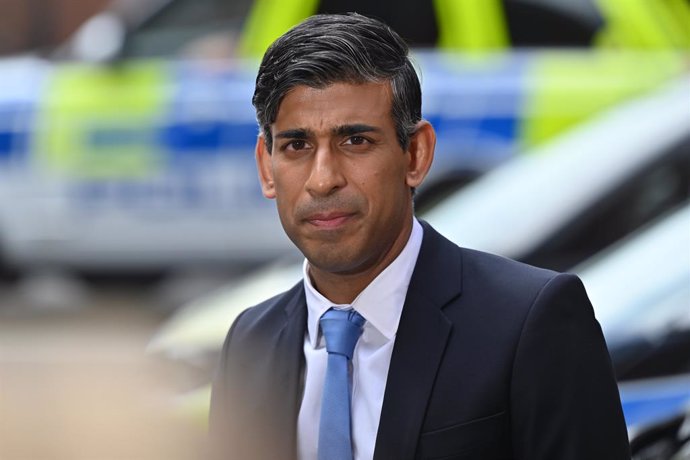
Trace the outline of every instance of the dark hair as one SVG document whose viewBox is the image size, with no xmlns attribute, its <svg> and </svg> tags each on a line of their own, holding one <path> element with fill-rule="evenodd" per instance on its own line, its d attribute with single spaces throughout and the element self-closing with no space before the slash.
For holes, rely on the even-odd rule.
<svg viewBox="0 0 690 460">
<path fill-rule="evenodd" d="M 273 147 L 270 126 L 276 119 L 280 103 L 286 94 L 295 86 L 304 85 L 315 88 L 323 88 L 334 83 L 344 83 L 390 82 L 392 93 L 392 115 L 399 144 L 406 149 L 417 122 L 421 121 L 421 90 L 419 80 L 412 64 L 408 57 L 408 46 L 400 36 L 383 22 L 354 13 L 343 15 L 316 15 L 310 17 L 281 36 L 266 51 L 259 69 L 252 101 L 269 150 Z"/>
</svg>

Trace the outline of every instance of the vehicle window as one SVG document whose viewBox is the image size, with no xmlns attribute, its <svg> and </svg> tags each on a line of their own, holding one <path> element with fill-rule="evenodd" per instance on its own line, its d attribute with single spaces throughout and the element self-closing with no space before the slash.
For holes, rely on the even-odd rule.
<svg viewBox="0 0 690 460">
<path fill-rule="evenodd" d="M 559 6 L 559 2 L 544 0 L 539 1 L 503 0 L 502 5 L 511 45 L 515 47 L 576 46 L 582 47 L 591 45 L 595 32 L 601 24 L 600 18 L 582 13 L 594 9 L 588 1 L 581 1 L 570 8 Z M 438 41 L 438 27 L 435 8 L 432 1 L 406 0 L 388 1 L 352 0 L 320 0 L 318 13 L 343 13 L 354 11 L 383 20 L 408 41 L 414 47 L 433 47 Z"/>
<path fill-rule="evenodd" d="M 356 11 L 364 15 L 380 19 L 390 26 L 403 37 L 413 46 L 420 47 L 432 47 L 437 43 L 438 34 L 436 17 L 432 1 L 407 0 L 387 1 L 355 0 L 321 0 L 319 4 L 318 13 L 329 13 L 342 14 L 352 11 Z"/>
<path fill-rule="evenodd" d="M 236 39 L 241 30 L 242 25 L 252 6 L 254 0 L 172 0 L 158 12 L 138 27 L 128 35 L 125 52 L 125 57 L 136 57 L 169 56 L 177 54 L 192 42 L 214 34 L 225 34 L 226 38 L 231 41 Z"/>
<path fill-rule="evenodd" d="M 602 21 L 599 16 L 583 14 L 582 10 L 590 11 L 594 9 L 593 5 L 582 2 L 584 6 L 570 7 L 575 11 L 569 12 L 567 6 L 560 5 L 556 2 L 542 1 L 504 1 L 505 12 L 510 40 L 514 47 L 584 47 L 592 45 L 596 31 L 601 25 Z M 576 2 L 561 2 L 565 4 L 573 4 Z"/>
<path fill-rule="evenodd" d="M 686 138 L 641 170 L 624 184 L 619 185 L 613 194 L 570 222 L 545 245 L 522 259 L 527 263 L 559 270 L 566 270 L 611 244 L 674 207 L 690 199 L 690 138 Z"/>
</svg>

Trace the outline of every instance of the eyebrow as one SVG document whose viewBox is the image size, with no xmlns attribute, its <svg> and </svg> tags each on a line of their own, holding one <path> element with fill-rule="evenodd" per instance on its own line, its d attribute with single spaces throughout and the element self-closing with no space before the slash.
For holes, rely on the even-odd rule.
<svg viewBox="0 0 690 460">
<path fill-rule="evenodd" d="M 382 130 L 377 127 L 365 124 L 353 124 L 351 125 L 343 125 L 335 127 L 330 131 L 337 136 L 350 136 L 370 132 L 380 133 Z M 295 129 L 290 129 L 279 132 L 275 136 L 276 139 L 297 139 L 304 140 L 314 136 L 314 132 L 311 130 L 303 128 L 297 128 Z"/>
<path fill-rule="evenodd" d="M 341 136 L 350 136 L 368 132 L 380 133 L 381 129 L 377 127 L 369 125 L 363 124 L 353 124 L 351 125 L 344 125 L 334 128 L 332 132 L 336 135 Z"/>
<path fill-rule="evenodd" d="M 288 130 L 282 131 L 276 134 L 274 138 L 281 139 L 308 139 L 314 133 L 310 130 L 304 129 L 290 129 Z"/>
</svg>

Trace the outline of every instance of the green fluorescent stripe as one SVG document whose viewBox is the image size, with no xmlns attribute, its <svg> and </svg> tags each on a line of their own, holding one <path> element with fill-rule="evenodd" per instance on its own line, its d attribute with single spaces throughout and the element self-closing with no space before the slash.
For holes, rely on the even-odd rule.
<svg viewBox="0 0 690 460">
<path fill-rule="evenodd" d="M 439 47 L 452 50 L 481 51 L 491 51 L 505 49 L 509 44 L 506 23 L 502 6 L 501 0 L 434 0 L 439 31 Z"/>
<path fill-rule="evenodd" d="M 656 49 L 686 47 L 690 46 L 689 28 L 690 8 L 684 0 L 596 0 L 605 21 L 605 25 L 596 41 L 603 45 L 621 47 Z"/>
<path fill-rule="evenodd" d="M 256 0 L 252 9 L 245 23 L 239 47 L 241 55 L 247 57 L 261 57 L 271 43 L 290 28 L 316 12 L 318 5 L 318 0 Z"/>
</svg>

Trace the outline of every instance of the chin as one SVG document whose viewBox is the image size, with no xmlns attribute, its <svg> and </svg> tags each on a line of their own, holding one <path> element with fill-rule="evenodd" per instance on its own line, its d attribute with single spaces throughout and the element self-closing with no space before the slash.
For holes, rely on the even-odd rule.
<svg viewBox="0 0 690 460">
<path fill-rule="evenodd" d="M 327 247 L 316 251 L 303 252 L 311 265 L 324 272 L 342 274 L 346 274 L 358 271 L 358 268 L 363 265 L 361 258 L 355 258 L 352 254 L 337 248 Z"/>
</svg>

